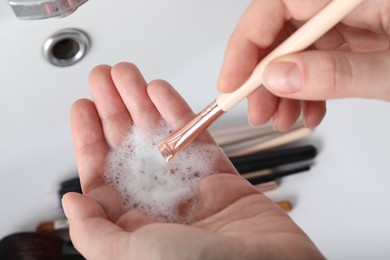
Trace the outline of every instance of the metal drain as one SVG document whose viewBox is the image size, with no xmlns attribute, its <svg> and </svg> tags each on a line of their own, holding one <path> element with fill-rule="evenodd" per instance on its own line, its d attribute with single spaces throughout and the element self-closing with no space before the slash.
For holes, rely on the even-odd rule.
<svg viewBox="0 0 390 260">
<path fill-rule="evenodd" d="M 80 30 L 76 29 L 64 29 L 54 34 L 47 39 L 44 44 L 43 49 L 43 54 L 46 60 L 53 65 L 61 67 L 64 67 L 72 65 L 80 61 L 86 54 L 90 47 L 90 42 L 89 38 L 86 33 Z"/>
</svg>

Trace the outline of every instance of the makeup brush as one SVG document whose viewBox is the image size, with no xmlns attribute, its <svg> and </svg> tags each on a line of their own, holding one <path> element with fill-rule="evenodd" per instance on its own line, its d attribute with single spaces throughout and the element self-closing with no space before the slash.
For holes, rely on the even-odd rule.
<svg viewBox="0 0 390 260">
<path fill-rule="evenodd" d="M 228 157 L 240 174 L 247 174 L 249 172 L 257 171 L 284 165 L 312 159 L 317 155 L 317 150 L 314 146 L 310 145 L 288 148 L 256 153 L 234 157 Z M 62 182 L 59 193 L 61 198 L 67 192 L 75 192 L 82 193 L 81 188 L 80 181 L 78 177 Z M 62 226 L 67 224 L 66 220 L 58 220 L 58 223 L 54 222 L 43 222 L 36 229 L 49 230 L 56 227 Z"/>
<path fill-rule="evenodd" d="M 306 145 L 304 146 L 296 147 L 266 152 L 253 154 L 237 157 L 231 157 L 229 158 L 232 163 L 240 174 L 251 172 L 263 169 L 271 168 L 282 165 L 286 164 L 299 162 L 313 159 L 317 154 L 317 150 L 314 146 L 310 145 Z"/>
<path fill-rule="evenodd" d="M 236 127 L 232 127 L 221 129 L 216 129 L 210 130 L 210 134 L 219 146 L 223 148 L 224 147 L 250 140 L 271 136 L 277 133 L 271 124 L 268 124 L 260 127 L 256 127 L 249 125 L 245 125 Z M 291 128 L 288 132 L 300 128 L 304 127 L 303 119 L 299 119 Z"/>
<path fill-rule="evenodd" d="M 55 259 L 76 260 L 84 259 L 79 252 L 77 252 L 70 241 L 66 241 L 55 235 L 50 233 L 26 232 L 21 233 L 17 233 L 6 236 L 0 242 L 0 259 L 5 260 L 51 260 Z"/>
<path fill-rule="evenodd" d="M 289 201 L 280 201 L 276 202 L 277 205 L 286 212 L 291 212 L 293 208 L 292 203 Z"/>
<path fill-rule="evenodd" d="M 271 182 L 261 183 L 260 183 L 256 185 L 254 185 L 259 191 L 263 193 L 269 191 L 277 189 L 278 185 L 276 181 L 269 181 Z"/>
<path fill-rule="evenodd" d="M 277 58 L 290 53 L 294 53 L 303 50 L 307 48 L 345 17 L 351 11 L 360 4 L 364 0 L 333 0 L 281 44 L 265 57 L 255 68 L 247 81 L 236 90 L 231 93 L 221 95 L 184 126 L 160 142 L 157 146 L 165 160 L 168 161 L 177 153 L 181 151 L 209 126 L 213 122 L 220 117 L 223 113 L 228 111 L 238 103 L 254 91 L 254 90 L 262 85 L 262 75 L 264 70 L 268 63 Z"/>
<path fill-rule="evenodd" d="M 64 229 L 68 229 L 69 227 L 69 223 L 67 219 L 57 219 L 59 220 L 41 222 L 36 228 L 36 231 L 39 232 L 44 232 L 48 233 Z"/>
<path fill-rule="evenodd" d="M 61 182 L 60 187 L 58 191 L 59 198 L 61 207 L 62 207 L 61 198 L 62 200 L 63 195 L 69 192 L 73 192 L 82 193 L 82 190 L 80 180 L 78 177 L 77 177 Z"/>
<path fill-rule="evenodd" d="M 68 192 L 75 192 L 82 193 L 82 190 L 80 180 L 78 177 L 73 178 L 62 182 L 61 181 L 59 193 L 61 199 L 63 195 Z"/>
<path fill-rule="evenodd" d="M 259 139 L 260 140 L 253 140 L 249 143 L 237 144 L 236 147 L 232 147 L 236 149 L 226 147 L 222 148 L 228 157 L 235 157 L 247 155 L 255 153 L 262 152 L 282 146 L 288 144 L 292 143 L 307 137 L 311 134 L 313 130 L 305 127 L 300 127 L 302 128 L 293 129 L 290 131 L 281 133 L 277 132 L 271 136 Z M 255 144 L 254 141 L 259 141 Z"/>
<path fill-rule="evenodd" d="M 285 170 L 275 171 L 269 174 L 257 176 L 253 176 L 249 178 L 245 177 L 245 175 L 242 176 L 247 179 L 252 185 L 257 185 L 270 182 L 275 181 L 280 178 L 297 173 L 306 172 L 304 171 L 309 171 L 311 167 L 309 166 L 303 166 L 301 167 L 295 168 L 287 170 Z"/>
</svg>

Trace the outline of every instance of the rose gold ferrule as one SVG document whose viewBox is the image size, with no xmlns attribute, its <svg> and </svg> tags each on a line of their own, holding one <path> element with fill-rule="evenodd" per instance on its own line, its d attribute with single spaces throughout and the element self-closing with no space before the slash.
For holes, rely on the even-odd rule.
<svg viewBox="0 0 390 260">
<path fill-rule="evenodd" d="M 175 156 L 174 155 L 178 153 L 184 149 L 198 136 L 214 121 L 221 116 L 225 112 L 217 105 L 216 101 L 214 101 L 209 105 L 184 126 L 160 142 L 157 146 L 166 161 L 168 161 Z"/>
</svg>

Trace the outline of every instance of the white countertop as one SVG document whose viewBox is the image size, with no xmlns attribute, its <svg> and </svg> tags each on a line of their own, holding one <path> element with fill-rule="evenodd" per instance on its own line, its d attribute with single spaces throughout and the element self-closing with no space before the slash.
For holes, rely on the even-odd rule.
<svg viewBox="0 0 390 260">
<path fill-rule="evenodd" d="M 39 222 L 62 217 L 57 194 L 58 186 L 61 181 L 76 176 L 76 168 L 73 156 L 69 123 L 69 108 L 76 99 L 90 96 L 87 84 L 87 74 L 92 67 L 100 63 L 114 64 L 120 61 L 131 61 L 138 65 L 148 81 L 160 77 L 171 82 L 197 112 L 217 96 L 215 85 L 227 40 L 238 19 L 250 1 L 246 0 L 185 1 L 175 0 L 151 1 L 118 1 L 114 4 L 101 0 L 94 0 L 88 2 L 73 14 L 66 18 L 37 21 L 18 21 L 5 1 L 0 4 L 0 86 L 2 90 L 0 97 L 0 117 L 2 121 L 0 131 L 0 203 L 2 210 L 0 237 L 15 232 L 33 230 Z M 320 151 L 315 164 L 310 172 L 284 178 L 279 189 L 268 194 L 273 200 L 288 199 L 294 203 L 294 208 L 290 215 L 307 233 L 329 259 L 390 259 L 390 205 L 387 200 L 390 196 L 390 104 L 378 101 L 360 100 L 337 100 L 328 103 L 328 113 L 323 123 L 307 141 L 317 146 Z M 74 27 L 83 29 L 91 36 L 92 48 L 86 57 L 80 63 L 68 68 L 53 67 L 43 60 L 41 50 L 44 40 L 51 34 L 60 29 Z M 214 126 L 246 122 L 245 102 L 226 115 Z"/>
</svg>

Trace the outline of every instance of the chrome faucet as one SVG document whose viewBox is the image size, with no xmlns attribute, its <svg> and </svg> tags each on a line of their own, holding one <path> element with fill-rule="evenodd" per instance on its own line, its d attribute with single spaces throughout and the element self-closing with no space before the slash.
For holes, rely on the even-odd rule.
<svg viewBox="0 0 390 260">
<path fill-rule="evenodd" d="M 33 20 L 49 18 L 54 17 L 64 17 L 74 12 L 78 7 L 88 1 L 86 0 L 9 0 L 9 3 L 13 10 L 15 14 L 19 19 L 26 20 Z"/>
</svg>

